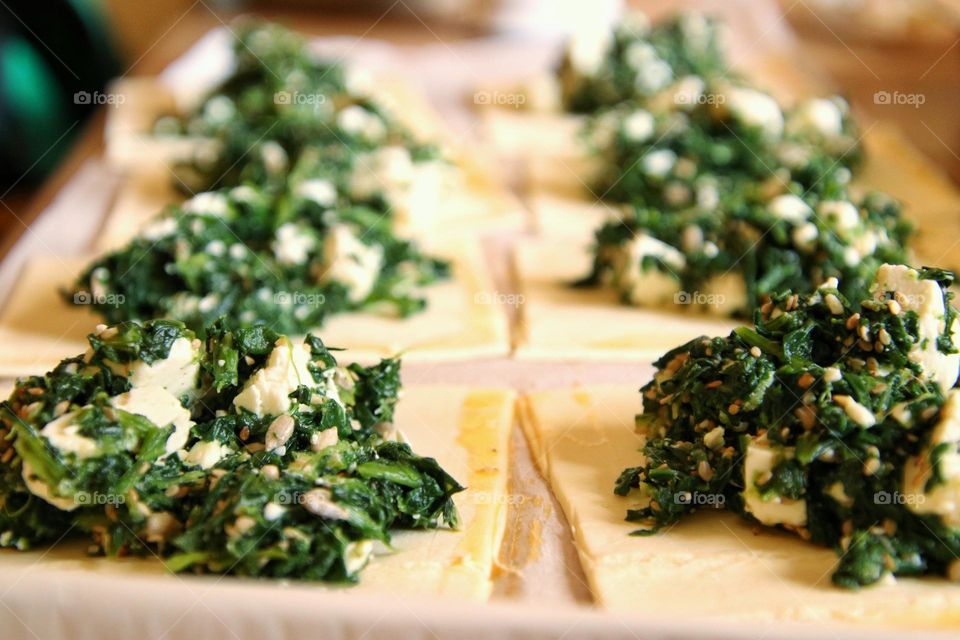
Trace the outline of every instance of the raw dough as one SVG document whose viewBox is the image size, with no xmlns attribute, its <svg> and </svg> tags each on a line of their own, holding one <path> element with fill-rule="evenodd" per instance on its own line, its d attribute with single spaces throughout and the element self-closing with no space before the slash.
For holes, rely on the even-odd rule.
<svg viewBox="0 0 960 640">
<path fill-rule="evenodd" d="M 637 385 L 550 390 L 533 394 L 521 400 L 521 422 L 537 461 L 569 520 L 594 597 L 603 608 L 620 612 L 690 621 L 701 618 L 768 623 L 772 632 L 784 622 L 845 623 L 921 628 L 960 628 L 960 589 L 940 579 L 901 579 L 895 584 L 874 586 L 854 593 L 833 587 L 829 579 L 838 558 L 832 550 L 810 544 L 788 534 L 768 529 L 756 529 L 732 513 L 704 511 L 656 535 L 642 538 L 629 535 L 637 526 L 624 520 L 632 499 L 613 494 L 614 482 L 624 468 L 638 464 L 639 439 L 634 429 L 634 415 L 642 409 Z"/>
<path fill-rule="evenodd" d="M 569 285 L 588 274 L 590 269 L 589 238 L 581 240 L 549 236 L 542 239 L 525 240 L 516 244 L 514 264 L 522 298 L 516 352 L 517 358 L 539 360 L 598 360 L 639 361 L 655 359 L 668 350 L 701 335 L 725 335 L 741 323 L 683 311 L 684 307 L 677 305 L 677 313 L 666 313 L 661 309 L 644 309 L 620 303 L 614 291 L 603 288 L 574 288 Z"/>
<path fill-rule="evenodd" d="M 509 329 L 507 316 L 492 294 L 494 287 L 487 274 L 480 248 L 475 242 L 447 243 L 437 254 L 453 260 L 453 277 L 425 289 L 427 309 L 404 319 L 388 318 L 365 313 L 334 315 L 317 332 L 328 345 L 349 349 L 350 360 L 369 362 L 400 353 L 408 362 L 449 360 L 506 355 L 509 351 Z M 59 293 L 82 269 L 87 262 L 75 259 L 39 258 L 27 263 L 0 316 L 0 376 L 18 376 L 46 371 L 64 358 L 85 351 L 86 337 L 101 320 L 87 305 L 66 303 Z"/>
</svg>

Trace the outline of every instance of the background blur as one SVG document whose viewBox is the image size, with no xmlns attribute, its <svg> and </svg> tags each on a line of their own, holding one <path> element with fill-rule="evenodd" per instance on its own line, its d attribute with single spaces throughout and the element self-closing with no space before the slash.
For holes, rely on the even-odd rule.
<svg viewBox="0 0 960 640">
<path fill-rule="evenodd" d="M 408 46 L 441 44 L 441 55 L 456 59 L 458 47 L 481 43 L 524 41 L 550 47 L 586 20 L 610 20 L 623 6 L 618 0 L 152 0 L 0 0 L 0 250 L 26 227 L 80 163 L 101 151 L 103 115 L 111 96 L 104 91 L 110 78 L 126 74 L 156 74 L 210 29 L 223 25 L 238 13 L 253 13 L 314 34 L 340 34 Z M 960 120 L 954 114 L 960 99 L 960 0 L 764 0 L 717 2 L 631 0 L 625 3 L 656 15 L 689 6 L 711 9 L 736 5 L 752 19 L 764 20 L 774 38 L 796 36 L 797 64 L 822 71 L 835 90 L 847 96 L 863 117 L 896 121 L 919 148 L 942 165 L 955 180 L 960 178 Z M 504 65 L 503 57 L 491 58 L 491 64 Z"/>
</svg>

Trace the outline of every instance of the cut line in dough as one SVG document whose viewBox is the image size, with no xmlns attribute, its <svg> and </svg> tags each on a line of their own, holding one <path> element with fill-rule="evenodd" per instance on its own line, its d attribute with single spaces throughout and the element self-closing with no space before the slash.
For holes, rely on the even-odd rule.
<svg viewBox="0 0 960 640">
<path fill-rule="evenodd" d="M 607 288 L 575 288 L 570 285 L 590 272 L 591 258 L 588 248 L 590 239 L 578 240 L 560 237 L 521 240 L 514 248 L 514 267 L 522 299 L 516 349 L 517 359 L 537 360 L 640 361 L 654 359 L 670 349 L 702 335 L 725 335 L 742 323 L 694 313 L 665 313 L 664 309 L 643 309 L 621 303 L 615 292 Z"/>
<path fill-rule="evenodd" d="M 392 318 L 357 312 L 332 316 L 316 333 L 329 345 L 348 349 L 352 361 L 369 362 L 399 354 L 405 362 L 432 362 L 508 355 L 510 347 L 508 318 L 501 305 L 495 304 L 494 287 L 487 273 L 480 247 L 474 242 L 447 243 L 436 255 L 452 260 L 453 278 L 422 289 L 428 303 L 424 311 L 404 319 Z M 71 304 L 61 298 L 59 290 L 69 285 L 88 262 L 78 259 L 35 258 L 26 264 L 0 315 L 0 376 L 27 375 L 48 370 L 62 359 L 86 351 L 86 337 L 102 320 L 85 304 Z"/>
<path fill-rule="evenodd" d="M 494 565 L 504 533 L 507 509 L 508 439 L 514 422 L 515 392 L 510 390 L 446 385 L 416 385 L 406 387 L 397 408 L 396 424 L 418 454 L 436 458 L 467 490 L 454 497 L 460 519 L 460 530 L 398 531 L 391 536 L 398 553 L 376 557 L 361 574 L 359 588 L 381 591 L 393 590 L 398 596 L 433 596 L 486 601 L 492 590 Z"/>
<path fill-rule="evenodd" d="M 854 593 L 834 587 L 829 578 L 838 559 L 834 551 L 805 542 L 789 534 L 768 529 L 757 529 L 735 514 L 704 510 L 656 535 L 645 537 L 630 536 L 637 526 L 624 520 L 627 510 L 635 505 L 630 498 L 613 494 L 614 483 L 623 469 L 638 464 L 640 440 L 634 429 L 634 415 L 642 409 L 636 385 L 549 390 L 521 398 L 520 420 L 537 462 L 566 514 L 594 597 L 601 607 L 619 612 L 667 618 L 769 623 L 771 632 L 785 623 L 812 623 L 840 629 L 850 623 L 874 627 L 887 625 L 920 629 L 960 628 L 960 590 L 942 579 L 901 579 L 891 585 L 877 585 Z"/>
</svg>

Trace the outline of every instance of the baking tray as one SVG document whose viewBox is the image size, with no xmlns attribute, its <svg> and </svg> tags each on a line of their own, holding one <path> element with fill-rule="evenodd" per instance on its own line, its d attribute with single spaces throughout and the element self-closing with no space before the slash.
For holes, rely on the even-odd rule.
<svg viewBox="0 0 960 640">
<path fill-rule="evenodd" d="M 687 619 L 608 613 L 594 607 L 562 511 L 533 463 L 523 435 L 515 425 L 510 439 L 509 504 L 506 535 L 500 550 L 491 601 L 481 604 L 394 594 L 372 595 L 351 590 L 331 591 L 320 586 L 296 582 L 166 575 L 154 560 L 87 560 L 77 547 L 60 545 L 28 555 L 0 552 L 0 628 L 4 639 L 60 637 L 104 639 L 138 637 L 163 638 L 275 638 L 307 636 L 322 638 L 647 638 L 651 639 L 750 638 L 901 638 L 902 632 L 828 625 L 743 624 L 696 619 L 695 602 Z M 0 299 L 5 297 L 25 258 L 38 253 L 79 256 L 93 245 L 121 176 L 103 161 L 94 158 L 83 167 L 0 265 Z M 523 391 L 588 384 L 641 384 L 653 371 L 648 363 L 518 362 L 505 357 L 471 362 L 424 364 L 404 367 L 404 383 L 495 384 Z M 347 44 L 359 59 L 404 59 L 412 69 L 416 60 L 436 60 L 437 46 L 395 52 L 381 43 L 353 42 Z M 500 291 L 514 291 L 506 266 L 511 237 L 493 236 L 486 239 L 487 256 Z M 457 57 L 481 68 L 495 49 L 504 59 L 510 57 L 509 43 L 470 44 L 455 52 Z M 167 70 L 167 77 L 212 66 L 196 64 L 198 52 L 223 35 L 211 35 Z M 454 106 L 448 94 L 438 99 L 450 109 L 443 114 L 466 136 L 476 126 L 468 114 Z M 418 78 L 428 87 L 441 85 L 450 68 L 434 64 L 432 78 Z M 77 231 L 68 237 L 58 232 L 68 224 Z M 338 41 L 320 43 L 337 49 Z M 931 633 L 912 636 L 951 637 Z M 550 59 L 541 53 L 539 63 Z"/>
</svg>

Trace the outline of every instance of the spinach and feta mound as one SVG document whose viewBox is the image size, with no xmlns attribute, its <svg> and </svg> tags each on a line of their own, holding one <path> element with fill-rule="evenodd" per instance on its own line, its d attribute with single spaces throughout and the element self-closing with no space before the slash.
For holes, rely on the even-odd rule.
<svg viewBox="0 0 960 640">
<path fill-rule="evenodd" d="M 458 524 L 452 496 L 463 488 L 432 459 L 417 456 L 392 424 L 399 388 L 399 361 L 390 359 L 370 367 L 340 365 L 318 337 L 309 336 L 299 344 L 262 326 L 230 332 L 220 324 L 210 325 L 201 337 L 177 322 L 162 320 L 97 327 L 86 354 L 65 360 L 48 374 L 20 379 L 9 399 L 0 406 L 0 545 L 24 549 L 68 538 L 88 538 L 91 553 L 112 556 L 160 554 L 172 570 L 355 582 L 377 543 L 389 546 L 391 529 L 427 529 Z"/>
<path fill-rule="evenodd" d="M 579 113 L 590 113 L 626 100 L 647 98 L 688 77 L 718 77 L 731 76 L 723 49 L 720 25 L 713 19 L 697 13 L 685 13 L 651 26 L 644 13 L 638 11 L 629 13 L 611 30 L 604 28 L 574 34 L 567 45 L 557 72 L 562 104 L 566 110 Z"/>
<path fill-rule="evenodd" d="M 901 216 L 899 204 L 879 192 L 857 197 L 848 188 L 839 185 L 820 196 L 798 195 L 796 188 L 760 198 L 741 198 L 737 192 L 716 192 L 722 203 L 713 208 L 695 204 L 683 210 L 671 211 L 646 206 L 626 207 L 619 218 L 612 218 L 596 232 L 593 270 L 583 284 L 613 287 L 625 303 L 641 306 L 681 305 L 718 315 L 747 317 L 772 294 L 789 289 L 804 295 L 831 278 L 839 278 L 842 293 L 854 301 L 864 296 L 877 268 L 884 263 L 905 263 L 909 257 L 905 247 L 911 228 Z"/>
<path fill-rule="evenodd" d="M 638 432 L 644 436 L 638 467 L 623 470 L 614 491 L 639 498 L 637 507 L 628 511 L 627 520 L 642 524 L 640 534 L 652 534 L 695 511 L 699 504 L 721 505 L 751 521 L 792 531 L 805 540 L 835 548 L 840 558 L 832 581 L 852 589 L 896 575 L 960 575 L 960 389 L 955 388 L 960 367 L 960 326 L 949 289 L 954 275 L 940 270 L 881 265 L 869 297 L 854 307 L 831 278 L 812 294 L 779 293 L 757 311 L 755 328 L 742 327 L 724 338 L 697 338 L 658 359 L 654 379 L 642 388 L 643 413 L 637 417 Z"/>
<path fill-rule="evenodd" d="M 880 263 L 907 263 L 910 229 L 897 202 L 881 193 L 868 193 L 852 184 L 863 155 L 848 103 L 838 97 L 810 98 L 784 108 L 776 98 L 732 74 L 691 61 L 690 45 L 680 36 L 699 23 L 696 33 L 713 34 L 717 30 L 708 19 L 685 15 L 644 32 L 621 25 L 614 30 L 617 51 L 623 50 L 623 32 L 630 32 L 630 47 L 645 46 L 684 71 L 653 88 L 596 107 L 584 129 L 584 143 L 597 159 L 593 192 L 620 206 L 622 214 L 611 218 L 596 233 L 593 270 L 582 284 L 612 286 L 626 304 L 658 307 L 672 302 L 719 315 L 747 317 L 770 295 L 786 288 L 805 295 L 833 276 L 842 283 L 842 292 L 855 301 L 862 299 Z M 723 67 L 723 55 L 716 36 L 703 39 Z M 627 54 L 610 53 L 618 61 Z"/>
<path fill-rule="evenodd" d="M 377 211 L 361 205 L 338 207 L 334 189 L 327 181 L 300 182 L 292 193 L 277 197 L 249 185 L 201 193 L 178 206 L 172 206 L 153 220 L 129 244 L 94 261 L 75 283 L 74 292 L 89 292 L 95 309 L 109 322 L 166 318 L 182 321 L 195 331 L 222 316 L 231 328 L 266 324 L 283 333 L 302 334 L 323 324 L 331 314 L 361 310 L 405 317 L 423 309 L 426 303 L 418 289 L 450 275 L 447 262 L 424 256 L 414 242 L 396 237 L 389 219 Z M 124 304 L 109 304 L 120 298 Z"/>
<path fill-rule="evenodd" d="M 752 87 L 723 82 L 707 84 L 691 78 L 680 88 L 672 87 L 642 105 L 630 101 L 597 115 L 588 125 L 588 143 L 598 155 L 602 169 L 596 179 L 595 190 L 612 200 L 673 210 L 687 208 L 699 200 L 710 209 L 719 205 L 712 194 L 734 192 L 734 199 L 758 198 L 793 186 L 801 193 L 821 193 L 837 183 L 846 183 L 862 158 L 857 133 L 847 103 L 841 98 L 811 98 L 785 110 L 771 95 Z"/>
<path fill-rule="evenodd" d="M 242 22 L 236 27 L 233 48 L 234 70 L 189 113 L 165 115 L 154 125 L 157 136 L 188 136 L 199 141 L 193 155 L 176 166 L 174 185 L 190 193 L 251 183 L 264 187 L 285 188 L 294 173 L 333 181 L 343 198 L 397 212 L 399 217 L 435 214 L 437 193 L 453 181 L 451 166 L 437 145 L 419 141 L 396 116 L 388 99 L 378 94 L 377 83 L 368 72 L 320 58 L 302 37 L 277 25 Z M 313 193 L 308 184 L 305 193 Z"/>
</svg>

